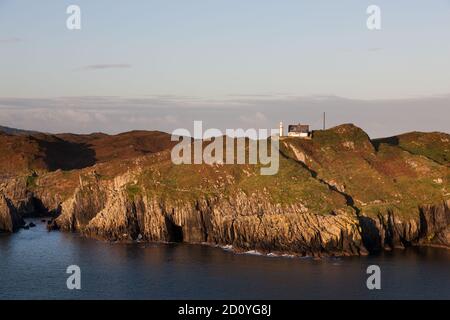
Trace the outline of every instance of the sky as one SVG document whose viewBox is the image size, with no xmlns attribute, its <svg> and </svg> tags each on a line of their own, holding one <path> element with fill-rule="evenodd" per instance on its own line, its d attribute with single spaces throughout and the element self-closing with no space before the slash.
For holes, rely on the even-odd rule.
<svg viewBox="0 0 450 320">
<path fill-rule="evenodd" d="M 361 127 L 373 137 L 382 137 L 409 131 L 450 131 L 450 0 L 370 0 L 315 1 L 287 0 L 144 0 L 120 1 L 94 0 L 42 0 L 38 1 L 0 0 L 0 125 L 50 132 L 66 132 L 85 133 L 101 131 L 115 133 L 136 129 L 171 131 L 177 128 L 192 128 L 194 120 L 204 120 L 204 127 L 227 128 L 277 128 L 280 120 L 287 124 L 301 122 L 320 129 L 322 112 L 327 112 L 327 126 L 351 122 Z M 81 30 L 68 30 L 66 8 L 73 3 L 81 8 Z M 369 30 L 366 25 L 368 6 L 374 4 L 381 8 L 381 30 Z"/>
</svg>

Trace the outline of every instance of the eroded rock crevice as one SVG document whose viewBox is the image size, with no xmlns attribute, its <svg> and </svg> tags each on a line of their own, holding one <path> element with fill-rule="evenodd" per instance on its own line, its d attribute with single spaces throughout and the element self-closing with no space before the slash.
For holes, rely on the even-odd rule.
<svg viewBox="0 0 450 320">
<path fill-rule="evenodd" d="M 165 224 L 168 236 L 167 240 L 169 241 L 167 242 L 174 242 L 179 243 L 183 242 L 183 229 L 182 227 L 175 224 L 170 218 L 166 216 L 165 219 Z"/>
</svg>

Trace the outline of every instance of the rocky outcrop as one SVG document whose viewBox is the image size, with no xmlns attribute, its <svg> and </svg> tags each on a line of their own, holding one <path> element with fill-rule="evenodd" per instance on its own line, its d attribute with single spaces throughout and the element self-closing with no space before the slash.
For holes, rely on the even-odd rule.
<svg viewBox="0 0 450 320">
<path fill-rule="evenodd" d="M 411 217 L 407 219 L 397 216 L 391 211 L 379 214 L 375 217 L 359 216 L 364 243 L 370 251 L 379 251 L 383 249 L 403 248 L 414 245 L 426 245 L 447 247 L 450 248 L 450 212 L 449 207 L 450 201 L 444 201 L 438 204 L 421 206 L 417 210 L 417 215 Z"/>
<path fill-rule="evenodd" d="M 450 214 L 449 201 L 433 206 L 429 205 L 418 208 L 418 214 L 407 219 L 392 212 L 380 213 L 374 217 L 359 215 L 354 212 L 339 212 L 335 215 L 319 215 L 308 212 L 300 205 L 283 206 L 271 204 L 264 195 L 253 194 L 249 196 L 241 191 L 231 196 L 204 197 L 190 201 L 170 201 L 162 198 L 137 195 L 131 198 L 126 189 L 131 177 L 120 176 L 110 183 L 97 182 L 78 188 L 73 196 L 62 205 L 62 214 L 55 222 L 64 230 L 81 232 L 87 236 L 117 241 L 142 240 L 147 241 L 205 243 L 220 245 L 231 245 L 238 250 L 257 250 L 265 252 L 286 252 L 302 255 L 359 255 L 382 250 L 388 250 L 416 245 L 437 245 L 450 248 L 449 236 Z"/>
<path fill-rule="evenodd" d="M 52 195 L 44 189 L 39 190 L 39 192 L 32 192 L 27 184 L 27 177 L 17 177 L 0 180 L 0 232 L 14 232 L 25 225 L 24 218 L 32 217 L 57 216 L 60 210 L 58 200 L 57 202 L 58 195 Z"/>
<path fill-rule="evenodd" d="M 419 243 L 426 245 L 426 244 L 439 246 L 450 247 L 450 200 L 445 201 L 440 204 L 432 206 L 424 206 L 420 208 L 420 224 L 421 242 Z"/>
<path fill-rule="evenodd" d="M 130 197 L 126 190 L 128 180 L 123 177 L 118 177 L 111 183 L 96 183 L 78 188 L 74 196 L 62 205 L 62 215 L 55 221 L 63 230 L 78 231 L 90 237 L 98 237 L 111 240 L 135 240 L 173 242 L 207 243 L 217 245 L 231 245 L 237 250 L 257 250 L 265 252 L 287 252 L 302 255 L 358 255 L 367 253 L 362 241 L 357 218 L 350 213 L 344 212 L 333 215 L 318 215 L 307 212 L 301 205 L 278 206 L 271 203 L 259 195 L 247 196 L 243 191 L 226 197 L 204 197 L 190 201 L 181 200 L 169 201 L 157 196 L 138 196 Z"/>
<path fill-rule="evenodd" d="M 24 225 L 25 223 L 16 210 L 11 201 L 6 198 L 1 192 L 0 195 L 0 232 L 14 232 Z"/>
</svg>

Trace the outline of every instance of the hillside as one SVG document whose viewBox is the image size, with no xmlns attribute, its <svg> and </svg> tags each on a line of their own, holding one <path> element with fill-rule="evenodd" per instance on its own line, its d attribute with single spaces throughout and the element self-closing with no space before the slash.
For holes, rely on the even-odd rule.
<svg viewBox="0 0 450 320">
<path fill-rule="evenodd" d="M 326 131 L 318 131 L 312 140 L 286 139 L 282 145 L 282 151 L 290 157 L 303 163 L 314 172 L 317 178 L 327 183 L 331 187 L 347 197 L 349 203 L 358 213 L 364 235 L 371 233 L 377 234 L 377 239 L 370 239 L 373 247 L 397 244 L 403 246 L 419 240 L 424 227 L 424 207 L 446 202 L 450 199 L 450 171 L 448 166 L 435 161 L 431 157 L 443 161 L 442 152 L 449 148 L 449 134 L 416 134 L 417 142 L 402 143 L 403 148 L 390 142 L 393 140 L 404 141 L 402 137 L 371 141 L 364 131 L 352 125 L 342 125 Z M 438 243 L 444 237 L 444 242 L 449 243 L 449 220 L 448 205 L 441 209 L 447 212 L 442 223 L 445 235 L 429 235 L 431 241 L 433 237 L 439 238 Z M 413 152 L 404 150 L 407 145 L 422 145 Z M 394 239 L 385 239 L 394 235 Z"/>
<path fill-rule="evenodd" d="M 29 135 L 38 133 L 40 132 L 35 131 L 25 130 L 14 128 L 12 128 L 4 126 L 0 126 L 0 132 L 13 135 Z"/>
<path fill-rule="evenodd" d="M 397 136 L 381 139 L 374 140 L 374 144 L 377 146 L 384 144 L 395 146 L 400 148 L 413 154 L 426 156 L 430 159 L 442 164 L 449 166 L 450 164 L 450 137 L 448 134 L 436 132 L 430 133 L 412 132 Z"/>
<path fill-rule="evenodd" d="M 58 134 L 53 135 L 35 132 L 31 134 L 25 134 L 23 130 L 18 134 L 0 133 L 0 176 L 14 175 L 18 173 L 24 174 L 30 171 L 45 172 L 51 171 L 80 169 L 92 166 L 97 163 L 120 159 L 127 159 L 157 152 L 167 149 L 174 145 L 168 134 L 155 131 L 135 131 L 117 135 L 95 134 L 88 135 Z"/>
<path fill-rule="evenodd" d="M 232 245 L 237 250 L 256 250 L 307 255 L 359 255 L 384 249 L 414 245 L 435 245 L 450 247 L 450 171 L 446 154 L 449 147 L 448 134 L 417 134 L 397 137 L 398 144 L 391 143 L 394 138 L 371 141 L 364 131 L 352 125 L 343 125 L 328 130 L 315 132 L 312 141 L 285 137 L 280 143 L 280 170 L 276 176 L 260 176 L 259 165 L 174 165 L 170 158 L 171 141 L 169 135 L 157 132 L 134 132 L 113 136 L 98 134 L 83 136 L 66 134 L 62 135 L 0 136 L 6 143 L 1 145 L 9 156 L 0 156 L 0 168 L 7 175 L 0 184 L 0 190 L 8 204 L 0 217 L 11 216 L 13 210 L 21 216 L 50 213 L 58 217 L 53 225 L 64 230 L 81 232 L 87 236 L 115 240 L 167 241 Z M 21 160 L 8 165 L 8 157 L 16 157 Z M 77 154 L 75 149 L 89 155 Z"/>
</svg>

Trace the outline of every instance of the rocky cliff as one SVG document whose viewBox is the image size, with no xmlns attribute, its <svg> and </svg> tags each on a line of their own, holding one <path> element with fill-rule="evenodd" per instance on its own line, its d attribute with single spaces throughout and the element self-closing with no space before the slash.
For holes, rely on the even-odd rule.
<svg viewBox="0 0 450 320">
<path fill-rule="evenodd" d="M 402 248 L 414 245 L 426 245 L 450 248 L 450 200 L 432 205 L 428 205 L 422 206 L 417 209 L 417 215 L 410 218 L 406 218 L 402 216 L 397 216 L 393 211 L 389 210 L 380 213 L 374 217 L 360 216 L 360 223 L 364 242 L 367 248 L 373 251 L 378 251 L 383 249 Z"/>
<path fill-rule="evenodd" d="M 155 194 L 150 190 L 143 189 L 130 194 L 130 184 L 134 180 L 129 176 L 120 176 L 109 182 L 93 182 L 77 189 L 73 197 L 67 200 L 62 207 L 62 214 L 57 220 L 58 225 L 67 231 L 79 231 L 90 237 L 99 237 L 112 240 L 130 240 L 202 243 L 225 245 L 231 245 L 238 250 L 254 250 L 312 255 L 323 253 L 340 255 L 345 254 L 367 254 L 362 242 L 358 220 L 351 211 L 344 211 L 331 215 L 323 215 L 311 213 L 300 202 L 288 205 L 282 205 L 269 202 L 264 194 L 247 194 L 241 191 L 228 195 L 218 194 L 202 194 L 195 198 L 181 195 L 169 198 Z M 173 189 L 172 193 L 183 192 Z"/>
<path fill-rule="evenodd" d="M 0 232 L 14 232 L 24 225 L 24 222 L 22 218 L 18 213 L 16 209 L 12 204 L 9 199 L 7 199 L 4 195 L 0 193 Z"/>
<path fill-rule="evenodd" d="M 360 129 L 352 125 L 344 125 L 328 130 L 315 132 L 311 141 L 287 137 L 281 141 L 279 174 L 272 176 L 260 176 L 259 165 L 175 165 L 171 163 L 169 150 L 156 150 L 135 156 L 98 162 L 80 169 L 33 172 L 21 177 L 6 177 L 2 179 L 0 205 L 0 230 L 13 231 L 9 217 L 20 217 L 35 213 L 50 214 L 57 217 L 53 226 L 67 231 L 80 232 L 87 236 L 117 241 L 149 241 L 206 243 L 216 245 L 231 245 L 237 250 L 247 250 L 304 255 L 359 255 L 380 250 L 415 245 L 432 245 L 450 248 L 450 172 L 448 160 L 449 145 L 448 134 L 422 134 L 415 144 L 409 138 L 372 140 Z"/>
</svg>

